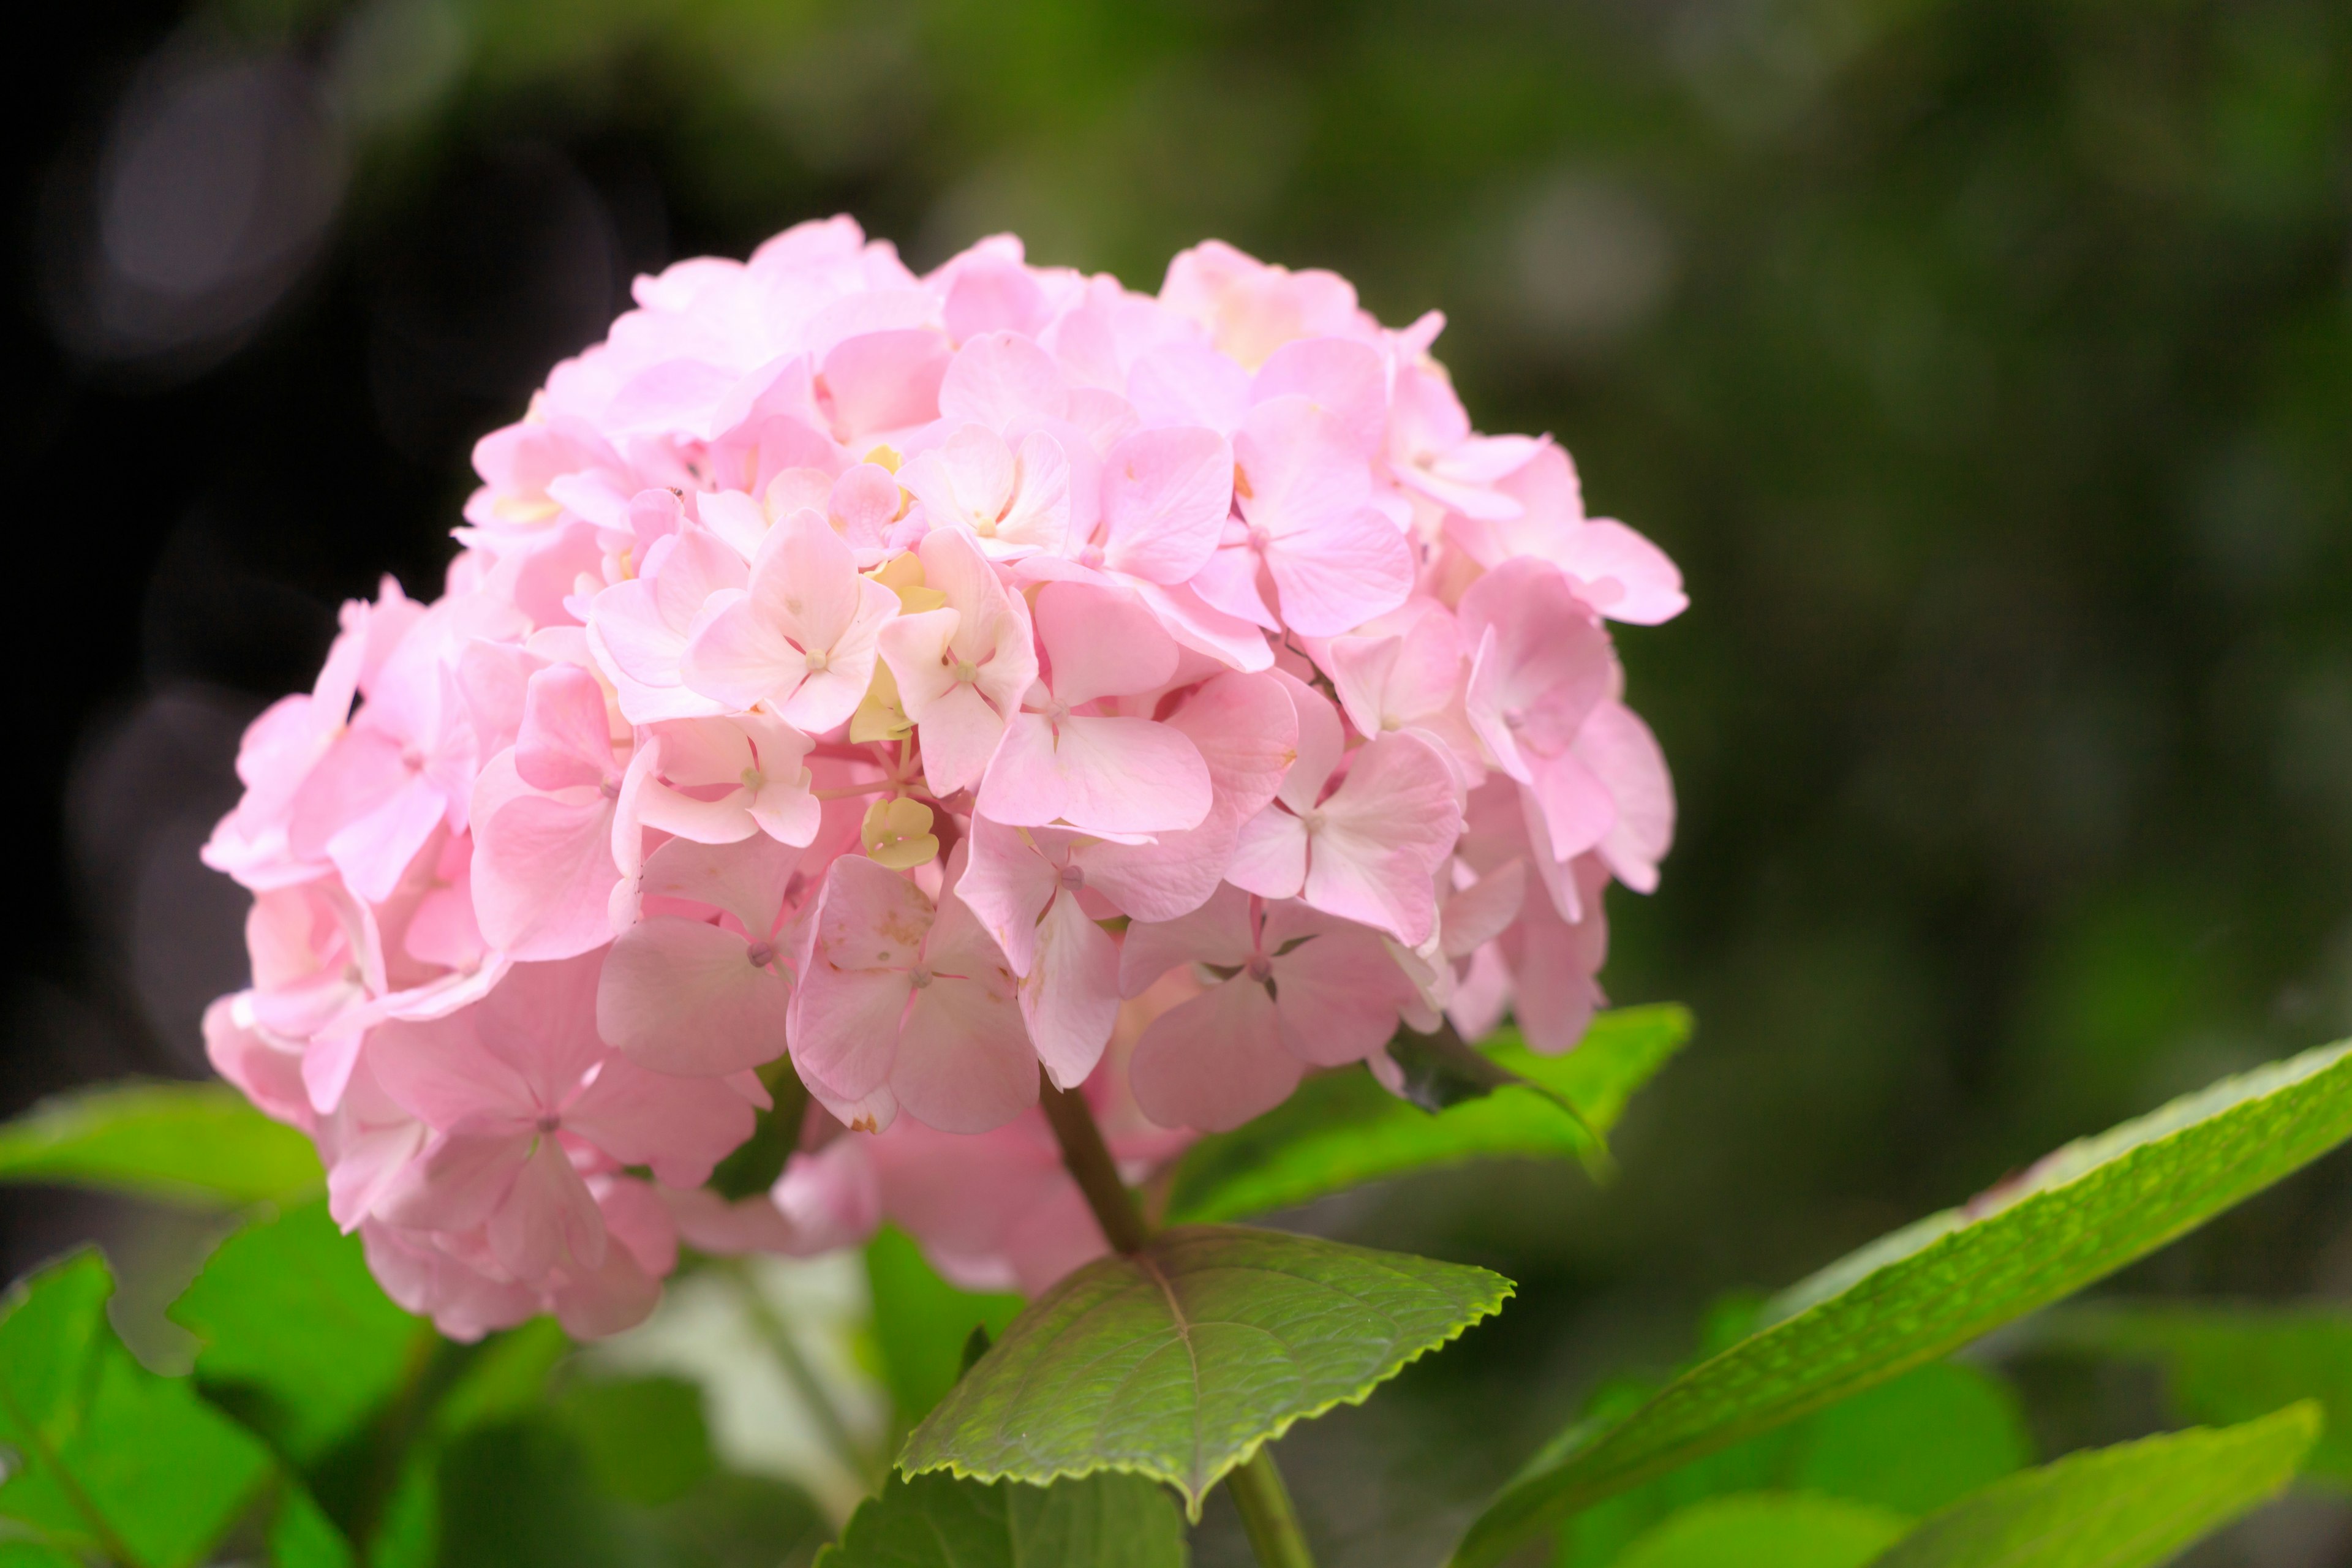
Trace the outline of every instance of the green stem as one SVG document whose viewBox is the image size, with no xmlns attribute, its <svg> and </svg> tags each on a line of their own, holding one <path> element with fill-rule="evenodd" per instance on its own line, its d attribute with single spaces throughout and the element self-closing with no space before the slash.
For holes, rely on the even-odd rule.
<svg viewBox="0 0 2352 1568">
<path fill-rule="evenodd" d="M 1247 1463 L 1229 1474 L 1225 1483 L 1259 1563 L 1266 1568 L 1314 1568 L 1313 1558 L 1282 1476 L 1269 1448 L 1262 1446 Z"/>
<path fill-rule="evenodd" d="M 1043 1107 L 1061 1149 L 1065 1163 L 1087 1201 L 1108 1243 L 1120 1254 L 1139 1253 L 1148 1244 L 1151 1231 L 1131 1191 L 1124 1184 L 1082 1091 L 1063 1091 L 1044 1077 L 1040 1089 Z M 1224 1482 L 1262 1568 L 1314 1568 L 1314 1562 L 1280 1471 L 1269 1448 L 1262 1446 L 1246 1464 L 1228 1475 Z"/>
<path fill-rule="evenodd" d="M 1149 1227 L 1133 1196 L 1123 1182 L 1082 1091 L 1058 1089 L 1041 1071 L 1041 1094 L 1044 1109 L 1059 1143 L 1065 1163 L 1080 1188 L 1111 1247 L 1123 1255 L 1140 1251 L 1149 1240 Z"/>
<path fill-rule="evenodd" d="M 808 1408 L 836 1458 L 856 1478 L 870 1484 L 876 1478 L 876 1464 L 855 1437 L 840 1410 L 799 1347 L 791 1331 L 740 1258 L 729 1258 L 721 1264 L 734 1282 L 751 1322 L 777 1362 L 803 1404 Z"/>
</svg>

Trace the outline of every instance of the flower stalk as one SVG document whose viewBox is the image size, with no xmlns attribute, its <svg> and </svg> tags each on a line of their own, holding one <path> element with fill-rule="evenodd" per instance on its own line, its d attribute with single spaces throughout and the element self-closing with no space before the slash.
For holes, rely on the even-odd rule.
<svg viewBox="0 0 2352 1568">
<path fill-rule="evenodd" d="M 1041 1101 L 1068 1168 L 1112 1248 L 1124 1256 L 1139 1252 L 1150 1240 L 1150 1227 L 1133 1194 L 1124 1183 L 1083 1092 L 1061 1089 L 1041 1074 Z M 1263 1568 L 1314 1568 L 1314 1561 L 1277 1464 L 1269 1448 L 1262 1446 L 1247 1462 L 1226 1478 L 1227 1491 L 1241 1516 L 1245 1532 Z"/>
</svg>

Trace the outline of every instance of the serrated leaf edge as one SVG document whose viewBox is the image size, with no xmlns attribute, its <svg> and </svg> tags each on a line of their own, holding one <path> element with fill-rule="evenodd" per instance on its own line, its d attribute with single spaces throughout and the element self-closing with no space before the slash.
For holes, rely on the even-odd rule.
<svg viewBox="0 0 2352 1568">
<path fill-rule="evenodd" d="M 985 1483 L 1010 1481 L 1036 1486 L 1107 1472 L 1128 1474 L 1169 1486 L 1185 1500 L 1187 1521 L 1198 1524 L 1206 1497 L 1227 1475 L 1249 1462 L 1266 1444 L 1279 1440 L 1297 1422 L 1315 1419 L 1342 1405 L 1361 1405 L 1381 1386 L 1415 1362 L 1453 1343 L 1471 1328 L 1496 1314 L 1516 1294 L 1516 1284 L 1506 1277 L 1475 1265 L 1453 1264 L 1449 1266 L 1486 1278 L 1496 1286 L 1472 1304 L 1469 1313 L 1440 1337 L 1399 1359 L 1352 1392 L 1336 1395 L 1317 1405 L 1288 1414 L 1202 1480 L 1197 1494 L 1181 1477 L 1137 1464 L 1104 1462 L 1081 1468 L 1057 1467 L 1048 1471 L 1019 1473 L 1007 1469 L 973 1469 L 950 1458 L 909 1470 L 905 1464 L 906 1450 L 916 1436 L 910 1433 L 892 1468 L 908 1479 L 943 1471 L 956 1478 Z"/>
</svg>

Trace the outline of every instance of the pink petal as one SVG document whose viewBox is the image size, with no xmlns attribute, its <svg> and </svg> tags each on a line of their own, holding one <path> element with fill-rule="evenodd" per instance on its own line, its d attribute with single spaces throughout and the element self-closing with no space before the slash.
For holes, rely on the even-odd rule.
<svg viewBox="0 0 2352 1568">
<path fill-rule="evenodd" d="M 1297 896 L 1306 884 L 1310 838 L 1303 818 L 1278 805 L 1266 807 L 1241 826 L 1225 879 L 1234 886 L 1266 898 L 1282 899 Z"/>
<path fill-rule="evenodd" d="M 1159 1125 L 1219 1131 L 1231 1130 L 1282 1102 L 1297 1087 L 1305 1065 L 1283 1045 L 1275 1003 L 1263 984 L 1237 976 L 1174 1008 L 1150 1025 L 1137 1047 L 1129 1067 L 1133 1089 L 1143 1113 Z"/>
<path fill-rule="evenodd" d="M 1117 1021 L 1120 1001 L 1118 983 L 1119 950 L 1102 928 L 1086 915 L 1074 894 L 1054 898 L 1038 930 L 1037 964 L 1019 997 L 1035 1054 L 1059 1088 L 1075 1089 L 1085 1081 L 1101 1058 Z"/>
<path fill-rule="evenodd" d="M 1320 824 L 1313 827 L 1304 894 L 1307 902 L 1319 910 L 1386 931 L 1410 948 L 1429 938 L 1435 921 L 1434 875 L 1460 836 L 1462 819 L 1453 772 L 1436 749 L 1410 732 L 1383 735 L 1355 753 L 1346 782 L 1319 809 Z"/>
<path fill-rule="evenodd" d="M 1129 927 L 1121 947 L 1120 988 L 1123 997 L 1139 997 L 1171 968 L 1196 963 L 1231 968 L 1245 963 L 1255 951 L 1251 925 L 1249 895 L 1236 887 L 1223 885 L 1198 910 L 1171 921 L 1157 922 L 1138 921 Z"/>
<path fill-rule="evenodd" d="M 1253 403 L 1289 395 L 1302 395 L 1328 413 L 1344 439 L 1367 458 L 1381 449 L 1388 426 L 1388 376 L 1381 353 L 1369 344 L 1345 338 L 1327 336 L 1293 340 L 1275 351 L 1261 366 L 1251 386 Z"/>
<path fill-rule="evenodd" d="M 1082 832 L 1132 834 L 1178 830 L 1197 826 L 1207 815 L 1213 799 L 1208 770 L 1189 738 L 1169 726 L 1139 718 L 1066 716 L 1056 723 L 1041 714 L 1023 713 L 1011 722 L 981 784 L 977 804 L 982 814 L 1015 826 L 1040 826 L 1059 820 Z"/>
<path fill-rule="evenodd" d="M 1006 990 L 975 982 L 941 977 L 917 992 L 908 1010 L 889 1084 L 902 1107 L 918 1121 L 945 1132 L 979 1133 L 1004 1124 L 1035 1103 L 1039 1086 L 1038 1063 L 1018 1006 Z"/>
<path fill-rule="evenodd" d="M 1579 736 L 1573 751 L 1605 785 L 1615 805 L 1614 819 L 1597 847 L 1603 860 L 1624 884 L 1639 892 L 1652 892 L 1657 885 L 1657 864 L 1672 846 L 1676 806 L 1672 782 L 1663 752 L 1645 722 L 1622 704 L 1611 700 L 1596 708 Z"/>
<path fill-rule="evenodd" d="M 488 1238 L 500 1264 L 518 1279 L 536 1282 L 559 1267 L 593 1270 L 605 1259 L 606 1237 L 601 1215 L 584 1184 L 554 1136 L 543 1134 L 514 1179 L 506 1199 L 488 1217 Z"/>
<path fill-rule="evenodd" d="M 1078 582 L 1055 582 L 1042 587 L 1035 599 L 1034 625 L 1051 666 L 1050 686 L 1057 701 L 1074 707 L 1104 697 L 1154 691 L 1166 684 L 1175 672 L 1179 657 L 1177 647 L 1137 598 L 1118 589 Z"/>
<path fill-rule="evenodd" d="M 585 1139 L 624 1165 L 648 1165 L 660 1181 L 676 1186 L 696 1186 L 707 1180 L 715 1163 L 751 1135 L 756 1121 L 753 1107 L 731 1087 L 714 1077 L 678 1078 L 647 1070 L 626 1059 L 609 1058 L 601 1064 L 593 1079 L 573 1097 L 562 1114 L 565 1131 Z M 772 1042 L 781 1055 L 781 1038 Z"/>
<path fill-rule="evenodd" d="M 1307 1063 L 1328 1067 L 1360 1060 L 1381 1049 L 1397 1029 L 1399 1009 L 1415 1000 L 1413 987 L 1374 932 L 1321 923 L 1307 928 L 1306 940 L 1273 961 L 1275 1002 L 1287 1048 Z M 1270 949 L 1297 940 L 1290 928 L 1270 912 L 1266 935 Z"/>
<path fill-rule="evenodd" d="M 1278 589 L 1284 621 L 1295 631 L 1309 637 L 1335 636 L 1403 605 L 1412 587 L 1414 569 L 1411 547 L 1392 521 L 1376 510 L 1364 508 L 1342 516 L 1322 518 L 1276 536 L 1266 550 L 1266 563 Z"/>
<path fill-rule="evenodd" d="M 942 381 L 950 366 L 947 346 L 935 331 L 915 328 L 868 332 L 836 342 L 824 356 L 823 374 L 824 395 L 835 437 L 861 451 L 856 441 L 928 423 L 938 416 Z"/>
<path fill-rule="evenodd" d="M 1000 947 L 1016 975 L 1029 973 L 1036 953 L 1036 923 L 1055 896 L 1060 881 L 1059 868 L 1034 846 L 1023 829 L 995 822 L 981 813 L 971 818 L 969 858 L 955 893 Z"/>
<path fill-rule="evenodd" d="M 536 789 L 552 791 L 577 785 L 597 785 L 614 773 L 612 739 L 603 690 L 592 675 L 576 666 L 557 663 L 530 677 L 514 755 L 517 773 Z"/>
<path fill-rule="evenodd" d="M 598 1021 L 604 1038 L 640 1065 L 660 1073 L 715 1076 L 762 1064 L 783 1053 L 790 992 L 784 981 L 769 967 L 751 962 L 744 938 L 714 926 L 673 916 L 656 916 L 622 933 L 606 958 L 599 993 Z"/>
<path fill-rule="evenodd" d="M 620 876 L 610 851 L 614 805 L 597 791 L 567 791 L 562 797 L 512 793 L 484 819 L 478 815 L 472 874 L 476 910 L 485 939 L 494 947 L 520 959 L 553 959 L 586 952 L 610 940 L 609 898 Z M 512 782 L 511 763 L 503 758 L 486 769 L 476 799 L 501 795 L 500 770 Z"/>
<path fill-rule="evenodd" d="M 1230 444 L 1215 430 L 1194 426 L 1139 431 L 1114 446 L 1104 461 L 1102 510 L 1108 528 L 1103 561 L 1108 568 L 1170 585 L 1185 583 L 1200 572 L 1214 550 L 1230 510 L 1234 461 Z"/>
<path fill-rule="evenodd" d="M 1021 416 L 1033 414 L 1059 418 L 1066 412 L 1067 393 L 1059 367 L 1034 341 L 1014 331 L 990 331 L 967 341 L 955 355 L 939 392 L 940 412 L 944 417 L 965 420 L 1000 430 Z"/>
</svg>

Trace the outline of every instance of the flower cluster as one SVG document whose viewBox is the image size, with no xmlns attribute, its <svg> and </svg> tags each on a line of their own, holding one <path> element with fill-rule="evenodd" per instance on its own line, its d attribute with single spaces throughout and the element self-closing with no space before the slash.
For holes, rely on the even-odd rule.
<svg viewBox="0 0 2352 1568">
<path fill-rule="evenodd" d="M 1092 1096 L 1135 1168 L 1278 1104 L 1308 1070 L 1360 1061 L 1392 1077 L 1384 1047 L 1400 1026 L 1480 1034 L 1511 1008 L 1538 1049 L 1571 1047 L 1597 1001 L 1605 883 L 1651 889 L 1674 819 L 1664 759 L 1622 692 L 1607 621 L 1662 622 L 1685 605 L 1672 563 L 1623 524 L 1585 517 L 1570 458 L 1549 439 L 1475 435 L 1429 347 L 1441 319 L 1384 330 L 1332 274 L 1284 271 L 1213 243 L 1178 256 L 1158 297 L 1024 261 L 1016 240 L 990 239 L 923 277 L 838 218 L 793 228 L 742 262 L 697 258 L 645 279 L 606 341 L 557 367 L 521 422 L 486 437 L 444 595 L 350 605 L 319 682 L 257 720 L 238 758 L 247 793 L 205 854 L 252 889 L 253 983 L 207 1018 L 214 1060 L 264 1108 L 312 1131 L 330 1168 L 331 1202 L 395 1297 L 464 1335 L 552 1310 L 578 1334 L 610 1331 L 647 1311 L 679 1245 L 807 1250 L 848 1243 L 891 1216 L 966 1282 L 1040 1284 L 1101 1245 L 1036 1109 L 1042 1077 Z M 702 1184 L 751 1131 L 785 1052 L 819 1107 L 773 1197 L 728 1205 Z"/>
</svg>

